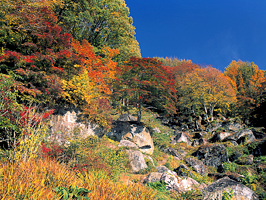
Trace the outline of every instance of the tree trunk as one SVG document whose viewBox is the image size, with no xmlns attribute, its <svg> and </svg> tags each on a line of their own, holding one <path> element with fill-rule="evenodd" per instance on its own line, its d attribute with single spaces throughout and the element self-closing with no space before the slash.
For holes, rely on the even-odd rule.
<svg viewBox="0 0 266 200">
<path fill-rule="evenodd" d="M 204 105 L 204 109 L 207 122 L 209 123 L 208 115 L 208 111 L 205 104 Z"/>
<path fill-rule="evenodd" d="M 141 120 L 141 103 L 139 103 L 139 107 L 138 114 L 137 123 L 139 124 Z"/>
</svg>

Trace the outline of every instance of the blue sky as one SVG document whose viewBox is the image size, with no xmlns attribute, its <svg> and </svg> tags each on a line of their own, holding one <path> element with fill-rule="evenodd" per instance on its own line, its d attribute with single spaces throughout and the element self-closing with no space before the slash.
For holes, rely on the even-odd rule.
<svg viewBox="0 0 266 200">
<path fill-rule="evenodd" d="M 179 59 L 190 59 L 193 63 L 197 63 L 203 65 L 210 65 L 223 71 L 229 65 L 232 60 L 239 60 L 253 62 L 258 65 L 260 69 L 266 70 L 266 0 L 125 0 L 126 3 L 130 10 L 130 15 L 133 19 L 133 24 L 136 28 L 136 37 L 140 45 L 142 57 L 175 57 Z"/>
</svg>

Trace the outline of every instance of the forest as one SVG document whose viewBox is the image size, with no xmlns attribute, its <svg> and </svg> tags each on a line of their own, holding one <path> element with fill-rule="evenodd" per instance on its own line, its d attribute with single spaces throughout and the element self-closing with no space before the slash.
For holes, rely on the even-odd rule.
<svg viewBox="0 0 266 200">
<path fill-rule="evenodd" d="M 235 118 L 250 127 L 265 127 L 266 95 L 266 72 L 262 70 L 253 62 L 234 60 L 222 72 L 211 66 L 201 66 L 191 61 L 174 58 L 142 58 L 138 41 L 135 37 L 135 29 L 129 9 L 123 0 L 1 0 L 0 9 L 0 141 L 0 199 L 77 199 L 84 195 L 92 199 L 160 199 L 155 188 L 136 183 L 129 186 L 117 181 L 121 172 L 126 173 L 127 166 L 121 166 L 126 162 L 123 149 L 116 150 L 104 149 L 112 142 L 106 137 L 101 138 L 91 137 L 87 141 L 77 140 L 68 148 L 45 140 L 49 131 L 49 118 L 57 113 L 58 109 L 78 109 L 81 114 L 80 121 L 95 123 L 107 132 L 111 129 L 116 115 L 126 113 L 135 114 L 138 124 L 145 124 L 146 113 L 153 113 L 172 120 L 187 119 L 195 120 L 200 119 L 208 125 L 223 119 Z M 172 199 L 190 199 L 179 194 Z M 86 152 L 95 153 L 91 157 Z M 30 181 L 25 177 L 30 173 Z M 103 159 L 109 156 L 109 162 Z M 64 191 L 69 192 L 66 197 Z"/>
</svg>

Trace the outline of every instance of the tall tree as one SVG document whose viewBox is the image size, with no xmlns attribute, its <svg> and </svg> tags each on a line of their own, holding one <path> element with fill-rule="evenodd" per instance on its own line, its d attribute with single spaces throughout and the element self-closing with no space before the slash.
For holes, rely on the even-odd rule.
<svg viewBox="0 0 266 200">
<path fill-rule="evenodd" d="M 175 92 L 174 85 L 174 81 L 171 73 L 168 67 L 164 67 L 160 61 L 156 59 L 152 58 L 140 58 L 132 57 L 125 65 L 121 67 L 120 86 L 118 93 L 122 96 L 127 95 L 131 102 L 136 103 L 138 107 L 138 122 L 142 121 L 141 120 L 141 111 L 144 104 L 151 103 L 160 107 L 168 112 L 175 112 L 174 102 Z"/>
<path fill-rule="evenodd" d="M 131 17 L 129 17 L 129 10 L 124 0 L 81 0 L 77 1 L 71 0 L 64 0 L 63 6 L 57 6 L 56 12 L 59 14 L 59 22 L 65 31 L 71 34 L 76 39 L 81 41 L 85 39 L 93 46 L 97 49 L 102 49 L 103 46 L 108 46 L 113 49 L 119 49 L 120 54 L 116 56 L 116 61 L 124 61 L 133 56 L 140 57 L 140 52 L 139 45 L 135 37 L 135 27 L 132 25 L 133 21 Z"/>
<path fill-rule="evenodd" d="M 70 43 L 71 37 L 69 34 L 62 32 L 61 28 L 57 25 L 57 18 L 51 7 L 45 4 L 49 1 L 18 1 L 11 5 L 7 4 L 7 12 L 5 12 L 5 18 L 8 20 L 4 22 L 1 28 L 1 39 L 0 44 L 2 45 L 3 49 L 0 59 L 0 72 L 6 74 L 12 72 L 16 73 L 16 82 L 19 83 L 18 88 L 21 94 L 25 94 L 26 97 L 32 96 L 35 100 L 46 105 L 59 103 L 62 90 L 60 78 L 72 73 L 75 69 L 71 67 L 76 61 L 72 63 L 72 52 Z"/>
<path fill-rule="evenodd" d="M 252 111 L 256 106 L 256 104 L 259 104 L 259 99 L 262 93 L 264 92 L 263 85 L 266 81 L 264 73 L 262 70 L 259 70 L 258 66 L 252 62 L 244 62 L 240 60 L 238 61 L 232 61 L 225 71 L 224 74 L 232 79 L 236 84 L 237 92 L 237 96 L 238 102 L 236 106 L 235 105 L 235 110 L 236 114 L 244 119 L 248 120 Z"/>
<path fill-rule="evenodd" d="M 221 112 L 221 108 L 229 108 L 230 104 L 236 100 L 236 94 L 234 89 L 230 83 L 230 79 L 222 74 L 219 70 L 211 67 L 206 68 L 199 68 L 190 73 L 188 73 L 180 84 L 181 84 L 182 96 L 179 98 L 182 104 L 186 106 L 189 110 L 190 108 L 195 115 L 195 109 L 199 109 L 203 110 L 206 116 L 207 121 L 209 122 L 209 117 L 212 122 L 214 115 L 214 110 L 216 109 Z"/>
</svg>

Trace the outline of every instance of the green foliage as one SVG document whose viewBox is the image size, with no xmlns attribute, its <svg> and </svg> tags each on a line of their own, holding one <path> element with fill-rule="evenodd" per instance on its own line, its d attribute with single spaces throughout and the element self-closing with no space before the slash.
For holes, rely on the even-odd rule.
<svg viewBox="0 0 266 200">
<path fill-rule="evenodd" d="M 222 200 L 232 200 L 233 198 L 233 191 L 234 190 L 230 189 L 230 192 L 224 191 L 223 192 Z"/>
<path fill-rule="evenodd" d="M 167 192 L 166 185 L 168 185 L 164 182 L 156 181 L 158 182 L 151 182 L 147 184 L 148 186 L 160 192 Z"/>
<path fill-rule="evenodd" d="M 69 186 L 68 188 L 64 187 L 55 187 L 54 190 L 57 194 L 58 193 L 61 197 L 60 199 L 68 200 L 69 199 L 89 199 L 89 197 L 86 197 L 88 193 L 92 192 L 87 189 L 83 188 L 79 188 L 76 186 Z"/>
<path fill-rule="evenodd" d="M 76 39 L 81 41 L 85 39 L 94 46 L 96 53 L 101 55 L 101 50 L 103 46 L 107 46 L 118 49 L 120 53 L 115 60 L 120 62 L 127 60 L 132 56 L 140 57 L 140 52 L 139 45 L 134 36 L 135 34 L 132 18 L 129 15 L 129 10 L 124 0 L 106 0 L 100 1 L 82 0 L 78 1 L 70 0 L 64 0 L 62 5 L 56 6 L 56 13 L 58 13 L 60 24 L 64 31 L 69 33 Z"/>
<path fill-rule="evenodd" d="M 225 162 L 224 164 L 223 162 L 225 172 L 236 172 L 236 170 L 238 166 L 236 163 L 229 163 Z"/>
</svg>

